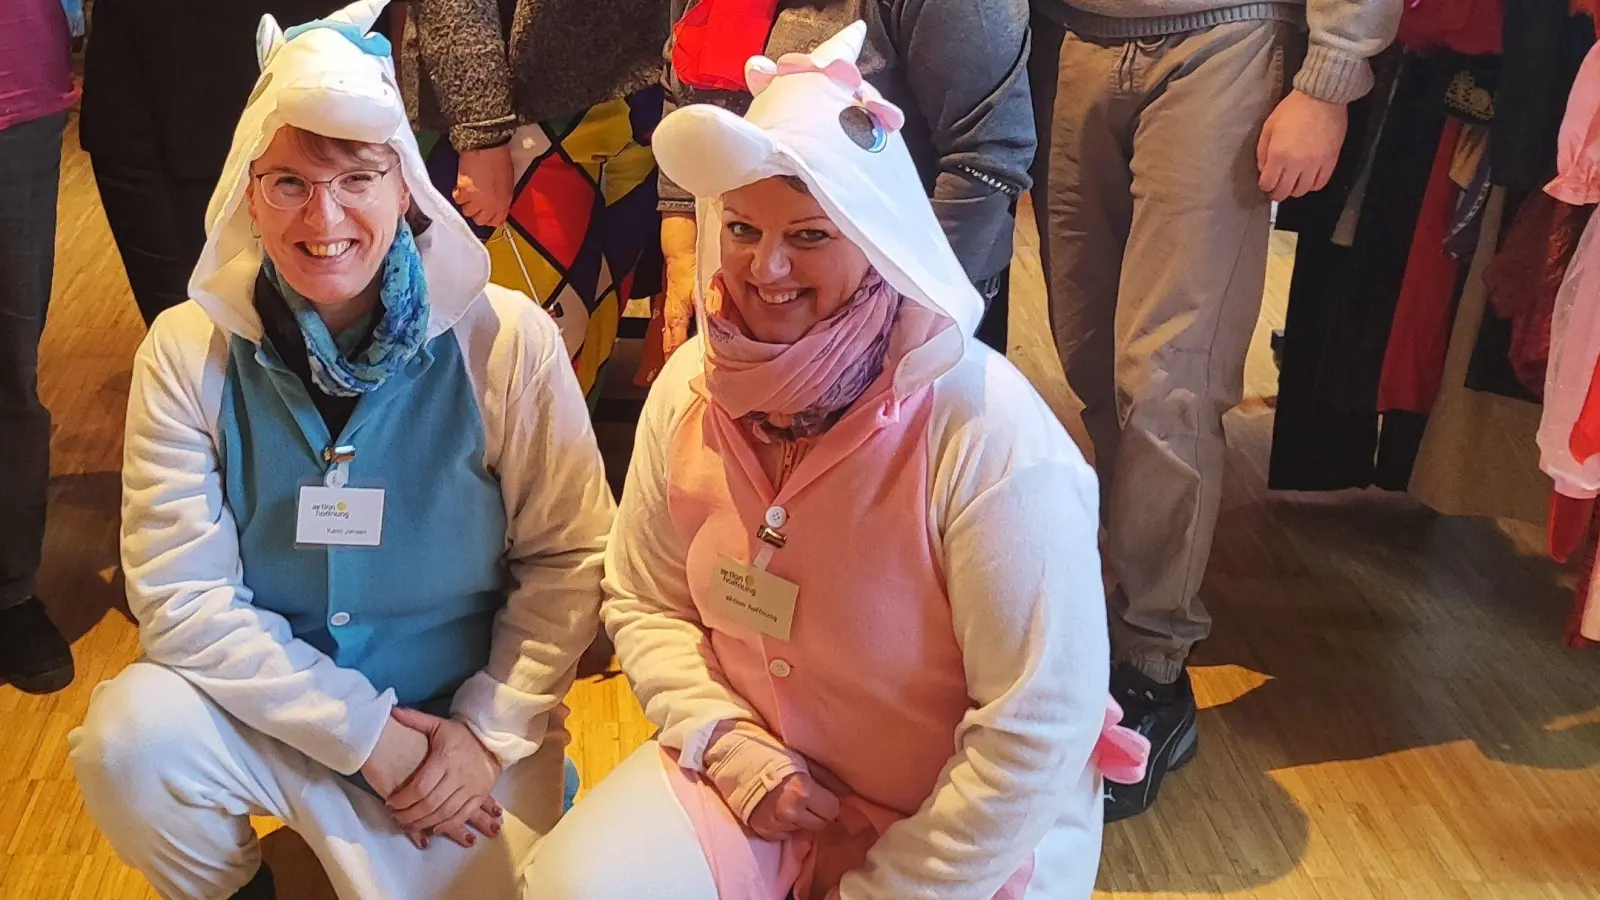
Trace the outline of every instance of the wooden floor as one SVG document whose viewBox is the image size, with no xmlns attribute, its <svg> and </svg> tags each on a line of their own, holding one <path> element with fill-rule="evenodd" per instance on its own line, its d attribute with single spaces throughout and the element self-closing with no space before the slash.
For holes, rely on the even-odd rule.
<svg viewBox="0 0 1600 900">
<path fill-rule="evenodd" d="M 1230 418 L 1231 458 L 1216 552 L 1203 592 L 1217 621 L 1216 636 L 1196 654 L 1195 680 L 1202 707 L 1200 758 L 1169 782 L 1154 813 L 1108 829 L 1101 881 L 1104 897 L 1375 898 L 1600 898 L 1600 654 L 1565 651 L 1558 642 L 1571 578 L 1542 557 L 1535 529 L 1440 518 L 1403 499 L 1366 494 L 1305 498 L 1269 496 L 1263 490 L 1274 378 L 1264 339 L 1251 355 L 1249 401 Z M 69 134 L 62 195 L 56 296 L 44 348 L 43 391 L 56 417 L 50 521 L 42 585 L 54 615 L 75 641 L 79 680 L 61 695 L 37 699 L 0 685 L 0 897 L 21 900 L 153 897 L 145 882 L 118 862 L 86 816 L 65 759 L 65 733 L 82 718 L 93 684 L 116 672 L 139 653 L 135 631 L 122 611 L 116 551 L 120 436 L 130 359 L 142 332 L 83 157 Z M 587 785 L 602 777 L 650 732 L 622 678 L 598 677 L 581 683 L 573 695 L 574 754 Z M 1013 356 L 1064 417 L 1073 411 L 1047 338 L 1035 242 L 1025 225 L 1014 294 Z M 280 830 L 265 841 L 285 899 L 330 896 L 303 844 Z M 1281 320 L 1291 245 L 1280 235 L 1261 335 Z M 609 459 L 625 459 L 624 437 L 609 436 Z"/>
</svg>

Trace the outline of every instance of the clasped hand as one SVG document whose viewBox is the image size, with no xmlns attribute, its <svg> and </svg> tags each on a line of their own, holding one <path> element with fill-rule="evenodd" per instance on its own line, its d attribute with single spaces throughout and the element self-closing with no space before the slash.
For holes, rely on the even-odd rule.
<svg viewBox="0 0 1600 900">
<path fill-rule="evenodd" d="M 463 723 L 396 706 L 372 754 L 360 772 L 394 812 L 395 819 L 419 849 L 426 848 L 432 835 L 444 835 L 463 847 L 475 846 L 478 834 L 493 838 L 500 833 L 503 810 L 490 794 L 501 770 L 500 762 Z"/>
<path fill-rule="evenodd" d="M 776 737 L 750 722 L 719 725 L 705 754 L 705 773 L 731 810 L 758 836 L 766 840 L 779 841 L 800 831 L 820 832 L 840 814 L 839 792 L 823 785 L 803 756 L 784 746 Z"/>
</svg>

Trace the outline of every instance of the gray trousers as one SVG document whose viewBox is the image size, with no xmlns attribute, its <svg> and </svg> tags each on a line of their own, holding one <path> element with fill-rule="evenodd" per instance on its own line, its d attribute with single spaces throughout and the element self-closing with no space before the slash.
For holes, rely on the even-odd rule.
<svg viewBox="0 0 1600 900">
<path fill-rule="evenodd" d="M 52 289 L 57 203 L 62 136 L 68 114 L 64 112 L 0 129 L 0 609 L 19 604 L 35 592 L 35 577 L 41 560 L 49 470 L 50 415 L 37 396 L 38 348 Z"/>
<path fill-rule="evenodd" d="M 1175 680 L 1192 645 L 1209 634 L 1210 618 L 1198 595 L 1210 552 L 1218 513 L 1226 447 L 1221 417 L 1242 399 L 1244 363 L 1263 292 L 1270 230 L 1270 200 L 1259 188 L 1256 149 L 1263 123 L 1285 93 L 1296 30 L 1275 22 L 1245 22 L 1162 38 L 1105 42 L 1078 37 L 1036 16 L 1031 76 L 1040 131 L 1035 197 L 1055 340 L 1071 387 L 1080 399 L 1100 478 L 1107 560 L 1117 583 L 1110 598 L 1114 657 L 1163 682 Z"/>
</svg>

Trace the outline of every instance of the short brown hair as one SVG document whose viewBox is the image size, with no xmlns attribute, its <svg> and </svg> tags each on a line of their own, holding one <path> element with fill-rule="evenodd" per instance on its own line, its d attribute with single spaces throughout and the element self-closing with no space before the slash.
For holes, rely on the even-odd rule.
<svg viewBox="0 0 1600 900">
<path fill-rule="evenodd" d="M 401 163 L 400 154 L 387 144 L 333 138 L 288 125 L 291 139 L 300 150 L 315 161 L 325 164 L 339 164 L 385 168 L 398 167 Z M 431 225 L 431 220 L 419 208 L 413 195 L 404 216 L 414 235 L 419 235 Z"/>
</svg>

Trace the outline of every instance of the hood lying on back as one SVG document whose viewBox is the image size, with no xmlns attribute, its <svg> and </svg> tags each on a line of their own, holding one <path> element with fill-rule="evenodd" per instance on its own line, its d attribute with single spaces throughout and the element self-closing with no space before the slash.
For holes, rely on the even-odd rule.
<svg viewBox="0 0 1600 900">
<path fill-rule="evenodd" d="M 959 357 L 963 343 L 976 330 L 984 304 L 954 254 L 934 214 L 902 136 L 903 113 L 863 80 L 856 63 L 866 34 L 866 24 L 857 21 L 808 54 L 789 54 L 776 61 L 756 56 L 746 64 L 746 77 L 754 99 L 745 118 L 711 105 L 688 105 L 666 116 L 654 135 L 653 150 L 665 176 L 697 196 L 699 289 L 696 298 L 703 318 L 705 289 L 720 266 L 721 195 L 771 176 L 800 177 L 837 227 L 864 252 L 878 273 L 901 294 L 934 314 L 953 321 L 956 327 L 943 329 L 916 354 L 927 362 L 942 360 L 946 366 Z M 926 364 L 913 367 L 929 375 Z"/>
<path fill-rule="evenodd" d="M 433 187 L 405 114 L 387 39 L 368 32 L 388 0 L 361 0 L 327 17 L 282 31 L 271 15 L 264 16 L 257 34 L 257 51 L 262 71 L 236 129 L 225 167 L 206 212 L 207 241 L 189 284 L 190 294 L 221 328 L 258 342 L 263 331 L 253 303 L 254 282 L 264 256 L 259 239 L 254 236 L 245 198 L 251 163 L 263 154 L 280 127 L 291 126 L 330 138 L 387 144 L 398 153 L 402 173 L 415 204 L 434 224 L 416 239 L 428 284 L 431 309 L 427 336 L 431 338 L 449 329 L 481 294 L 489 279 L 488 253 L 449 201 Z"/>
</svg>

